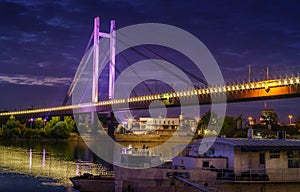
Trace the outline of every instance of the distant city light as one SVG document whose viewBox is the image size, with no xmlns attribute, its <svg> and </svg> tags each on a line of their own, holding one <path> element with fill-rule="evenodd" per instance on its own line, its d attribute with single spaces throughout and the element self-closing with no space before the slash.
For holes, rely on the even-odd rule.
<svg viewBox="0 0 300 192">
<path fill-rule="evenodd" d="M 290 125 L 291 123 L 292 125 L 292 120 L 293 116 L 292 115 L 288 115 Z"/>
</svg>

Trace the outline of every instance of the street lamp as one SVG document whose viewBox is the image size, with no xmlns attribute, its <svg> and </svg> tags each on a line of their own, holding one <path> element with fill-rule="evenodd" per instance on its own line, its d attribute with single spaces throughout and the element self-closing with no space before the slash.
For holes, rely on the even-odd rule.
<svg viewBox="0 0 300 192">
<path fill-rule="evenodd" d="M 45 125 L 47 120 L 45 117 L 43 120 L 44 124 L 43 122 L 43 129 L 45 129 Z"/>
<path fill-rule="evenodd" d="M 32 118 L 30 118 L 30 127 L 32 130 L 32 126 L 34 119 Z"/>
<path fill-rule="evenodd" d="M 292 124 L 292 120 L 293 116 L 292 115 L 288 115 L 288 116 L 290 123 L 291 124 Z"/>
<path fill-rule="evenodd" d="M 252 117 L 248 117 L 249 126 L 250 125 L 254 124 L 253 123 L 252 120 L 254 119 Z"/>
</svg>

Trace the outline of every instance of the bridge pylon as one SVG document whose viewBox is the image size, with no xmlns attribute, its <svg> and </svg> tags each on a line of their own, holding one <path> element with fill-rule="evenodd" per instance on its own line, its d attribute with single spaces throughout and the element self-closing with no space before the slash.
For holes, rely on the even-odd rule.
<svg viewBox="0 0 300 192">
<path fill-rule="evenodd" d="M 98 101 L 98 89 L 99 69 L 99 44 L 100 40 L 99 39 L 100 37 L 109 38 L 110 40 L 110 51 L 109 78 L 109 92 L 108 99 L 114 99 L 114 94 L 115 74 L 115 62 L 116 42 L 116 29 L 115 20 L 111 20 L 110 23 L 110 33 L 108 33 L 100 32 L 100 19 L 101 18 L 97 17 L 94 20 L 94 30 L 93 34 L 94 38 L 93 51 L 94 51 L 93 60 L 93 71 L 92 98 L 92 102 L 97 103 Z"/>
<path fill-rule="evenodd" d="M 98 103 L 99 85 L 98 86 L 99 72 L 99 53 L 99 47 L 100 37 L 107 38 L 109 38 L 110 42 L 110 50 L 109 56 L 110 60 L 109 67 L 109 82 L 108 99 L 110 100 L 114 99 L 114 95 L 115 73 L 115 63 L 116 41 L 116 29 L 115 20 L 111 20 L 110 23 L 110 33 L 108 33 L 100 32 L 100 19 L 101 18 L 97 17 L 94 20 L 94 30 L 93 34 L 94 38 L 93 37 L 94 42 L 93 47 L 94 54 L 93 55 L 93 69 L 92 100 L 93 103 Z M 97 111 L 91 112 L 92 133 L 95 133 L 98 123 L 98 118 Z M 109 125 L 110 129 L 114 129 L 113 128 L 114 125 Z M 113 117 L 112 112 L 108 115 Z"/>
</svg>

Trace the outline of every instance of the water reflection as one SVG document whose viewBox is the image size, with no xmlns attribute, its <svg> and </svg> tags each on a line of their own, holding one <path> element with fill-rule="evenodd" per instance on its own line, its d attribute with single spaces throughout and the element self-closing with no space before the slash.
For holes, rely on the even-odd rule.
<svg viewBox="0 0 300 192">
<path fill-rule="evenodd" d="M 99 161 L 88 149 L 83 143 L 73 142 L 60 143 L 55 143 L 54 145 L 45 143 L 25 144 L 27 143 L 10 143 L 0 144 L 0 171 L 12 172 L 40 177 L 45 177 L 54 179 L 64 186 L 71 185 L 69 178 L 87 172 L 95 174 L 107 173 L 107 169 L 102 163 L 93 163 Z"/>
</svg>

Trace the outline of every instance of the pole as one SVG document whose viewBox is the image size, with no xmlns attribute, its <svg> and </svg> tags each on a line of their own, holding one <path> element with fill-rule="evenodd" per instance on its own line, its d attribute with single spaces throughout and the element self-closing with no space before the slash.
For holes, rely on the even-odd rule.
<svg viewBox="0 0 300 192">
<path fill-rule="evenodd" d="M 250 83 L 251 79 L 251 65 L 249 63 L 248 70 L 248 83 Z"/>
</svg>

